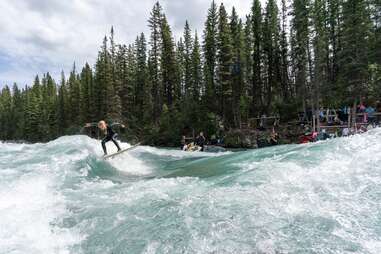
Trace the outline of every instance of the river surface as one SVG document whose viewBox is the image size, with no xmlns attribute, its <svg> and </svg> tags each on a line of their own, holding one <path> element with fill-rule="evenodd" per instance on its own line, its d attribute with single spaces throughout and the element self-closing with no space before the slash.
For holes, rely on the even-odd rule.
<svg viewBox="0 0 381 254">
<path fill-rule="evenodd" d="M 364 134 L 317 143 L 300 145 L 287 145 L 249 151 L 216 153 L 193 153 L 142 146 L 108 161 L 101 159 L 102 152 L 100 142 L 84 136 L 66 136 L 46 144 L 22 144 L 0 143 L 0 253 L 24 254 L 47 253 L 231 253 L 350 253 L 381 254 L 381 129 L 376 129 Z M 109 151 L 115 149 L 110 142 Z M 123 142 L 124 149 L 131 146 Z"/>
</svg>

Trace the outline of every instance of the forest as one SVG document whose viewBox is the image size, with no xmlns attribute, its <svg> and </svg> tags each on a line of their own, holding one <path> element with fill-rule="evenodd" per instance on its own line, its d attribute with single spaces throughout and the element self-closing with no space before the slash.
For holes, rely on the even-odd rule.
<svg viewBox="0 0 381 254">
<path fill-rule="evenodd" d="M 148 22 L 150 35 L 138 34 L 134 42 L 123 44 L 114 41 L 114 27 L 103 39 L 94 65 L 74 66 L 69 74 L 62 73 L 60 80 L 54 80 L 48 72 L 35 77 L 33 84 L 25 86 L 3 84 L 0 96 L 0 140 L 22 140 L 32 142 L 45 142 L 63 135 L 79 134 L 85 123 L 103 120 L 122 123 L 127 127 L 125 138 L 133 136 L 156 145 L 177 145 L 182 135 L 189 135 L 193 131 L 204 131 L 208 137 L 222 130 L 238 129 L 251 118 L 263 115 L 279 115 L 282 122 L 296 119 L 298 113 L 322 107 L 340 107 L 362 101 L 374 104 L 381 96 L 381 0 L 295 0 L 291 2 L 270 0 L 262 7 L 260 0 L 254 0 L 251 8 L 245 17 L 239 17 L 235 9 L 227 10 L 223 4 L 212 2 L 209 9 L 205 11 L 206 18 L 203 31 L 195 31 L 189 22 L 184 20 L 183 36 L 176 41 L 163 9 L 158 1 L 152 8 Z"/>
</svg>

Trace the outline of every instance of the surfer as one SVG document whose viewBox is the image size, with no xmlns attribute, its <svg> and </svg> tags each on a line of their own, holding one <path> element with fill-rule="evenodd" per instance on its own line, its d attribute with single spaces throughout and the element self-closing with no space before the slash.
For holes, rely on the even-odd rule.
<svg viewBox="0 0 381 254">
<path fill-rule="evenodd" d="M 98 128 L 105 133 L 105 137 L 102 141 L 102 146 L 104 153 L 104 155 L 107 155 L 106 144 L 107 142 L 111 141 L 114 143 L 118 150 L 118 152 L 122 150 L 121 149 L 116 139 L 116 138 L 118 134 L 114 132 L 110 126 L 103 120 L 102 120 L 98 122 Z"/>
</svg>

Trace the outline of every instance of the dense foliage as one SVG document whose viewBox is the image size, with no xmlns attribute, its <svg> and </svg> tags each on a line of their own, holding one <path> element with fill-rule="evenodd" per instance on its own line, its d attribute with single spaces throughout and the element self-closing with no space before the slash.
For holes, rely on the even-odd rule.
<svg viewBox="0 0 381 254">
<path fill-rule="evenodd" d="M 207 13 L 202 40 L 186 20 L 183 37 L 176 42 L 169 24 L 160 4 L 156 3 L 151 12 L 148 22 L 151 32 L 148 41 L 143 33 L 137 36 L 134 43 L 127 45 L 114 43 L 114 29 L 104 39 L 94 66 L 87 64 L 79 71 L 75 65 L 67 78 L 64 74 L 58 84 L 48 73 L 36 78 L 32 86 L 26 86 L 21 89 L 15 84 L 12 88 L 4 85 L 0 95 L 0 139 L 22 139 L 30 141 L 46 141 L 62 135 L 78 133 L 84 123 L 105 119 L 112 122 L 123 122 L 128 128 L 128 133 L 158 144 L 176 144 L 181 135 L 203 130 L 210 136 L 220 129 L 238 128 L 250 118 L 265 114 L 280 114 L 282 119 L 291 119 L 299 111 L 304 111 L 322 106 L 336 107 L 363 99 L 374 100 L 381 96 L 381 1 L 367 0 L 294 0 L 289 7 L 283 0 L 278 7 L 276 0 L 269 0 L 263 8 L 259 0 L 254 0 L 250 11 L 244 20 L 239 18 L 234 8 L 229 14 L 223 4 L 219 6 L 213 1 Z"/>
</svg>

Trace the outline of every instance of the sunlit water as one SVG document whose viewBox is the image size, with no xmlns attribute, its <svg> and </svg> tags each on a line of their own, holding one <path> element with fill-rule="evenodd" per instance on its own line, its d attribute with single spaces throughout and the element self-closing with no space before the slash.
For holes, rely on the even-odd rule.
<svg viewBox="0 0 381 254">
<path fill-rule="evenodd" d="M 192 253 L 381 253 L 381 130 L 374 130 L 366 134 L 307 145 L 289 145 L 235 153 L 191 153 L 142 146 L 107 162 L 100 158 L 102 153 L 99 142 L 84 136 L 63 137 L 47 144 L 0 144 L 0 253 Z M 109 150 L 116 149 L 110 143 Z"/>
</svg>

